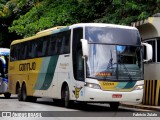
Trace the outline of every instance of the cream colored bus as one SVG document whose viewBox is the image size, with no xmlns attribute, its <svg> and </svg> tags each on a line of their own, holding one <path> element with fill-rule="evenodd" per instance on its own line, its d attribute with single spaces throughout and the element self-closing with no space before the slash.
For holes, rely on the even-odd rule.
<svg viewBox="0 0 160 120">
<path fill-rule="evenodd" d="M 54 101 L 62 101 L 66 107 L 69 107 L 74 101 L 90 103 L 110 103 L 110 107 L 114 109 L 118 108 L 120 102 L 125 101 L 138 102 L 142 102 L 144 80 L 143 82 L 142 45 L 138 30 L 133 27 L 123 26 L 110 24 L 92 23 L 79 23 L 81 24 L 76 24 L 66 27 L 58 27 L 40 32 L 34 36 L 27 38 L 13 41 L 11 45 L 11 50 L 9 66 L 9 89 L 12 94 L 18 94 L 19 101 L 35 101 L 37 97 L 42 97 L 53 98 Z M 147 53 L 147 62 L 151 57 L 150 53 Z M 145 44 L 146 48 L 150 51 L 151 46 Z"/>
</svg>

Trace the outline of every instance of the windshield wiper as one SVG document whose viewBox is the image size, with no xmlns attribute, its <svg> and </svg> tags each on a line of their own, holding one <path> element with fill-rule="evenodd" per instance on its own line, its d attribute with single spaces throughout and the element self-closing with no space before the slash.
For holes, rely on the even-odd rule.
<svg viewBox="0 0 160 120">
<path fill-rule="evenodd" d="M 132 79 L 131 75 L 128 70 L 127 68 L 121 59 L 121 57 L 119 57 L 119 61 L 121 65 L 122 64 L 125 70 L 128 74 L 129 79 L 132 81 Z"/>
<path fill-rule="evenodd" d="M 112 51 L 110 50 L 111 55 L 108 65 L 107 64 L 107 69 L 111 68 L 112 70 L 113 63 L 112 62 L 113 60 L 112 55 Z"/>
</svg>

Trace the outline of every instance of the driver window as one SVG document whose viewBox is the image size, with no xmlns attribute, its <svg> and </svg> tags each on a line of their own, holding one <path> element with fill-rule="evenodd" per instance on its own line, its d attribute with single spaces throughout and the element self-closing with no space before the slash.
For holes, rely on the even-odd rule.
<svg viewBox="0 0 160 120">
<path fill-rule="evenodd" d="M 73 53 L 73 69 L 74 77 L 75 79 L 80 81 L 84 81 L 84 61 L 82 57 L 82 46 L 80 40 L 81 39 L 83 38 L 83 29 L 81 28 L 77 28 L 73 30 L 73 47 L 72 45 L 73 49 L 72 47 Z"/>
<path fill-rule="evenodd" d="M 83 68 L 84 64 L 82 56 L 82 51 L 80 48 L 79 51 L 77 53 L 77 65 L 76 69 L 77 67 L 76 73 L 77 71 L 77 79 L 81 81 L 83 81 L 84 77 L 84 66 Z"/>
</svg>

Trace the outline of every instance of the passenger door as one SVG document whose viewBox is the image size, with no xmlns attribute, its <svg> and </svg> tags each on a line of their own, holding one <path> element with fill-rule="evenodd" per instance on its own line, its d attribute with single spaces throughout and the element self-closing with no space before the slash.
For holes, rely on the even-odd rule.
<svg viewBox="0 0 160 120">
<path fill-rule="evenodd" d="M 83 101 L 84 91 L 84 84 L 85 80 L 84 73 L 84 59 L 82 57 L 82 45 L 80 40 L 83 38 L 83 28 L 75 28 L 77 29 L 73 29 L 73 40 L 72 49 L 73 69 L 73 76 L 74 76 L 72 84 L 73 82 L 74 84 L 74 93 L 76 100 L 81 101 Z"/>
</svg>

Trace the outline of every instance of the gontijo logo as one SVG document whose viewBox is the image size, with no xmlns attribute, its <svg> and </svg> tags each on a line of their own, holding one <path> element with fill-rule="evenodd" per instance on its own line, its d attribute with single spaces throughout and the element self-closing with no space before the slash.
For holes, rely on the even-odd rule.
<svg viewBox="0 0 160 120">
<path fill-rule="evenodd" d="M 19 64 L 19 71 L 29 71 L 37 69 L 36 68 L 36 63 L 34 62 L 30 63 L 25 63 Z"/>
</svg>

